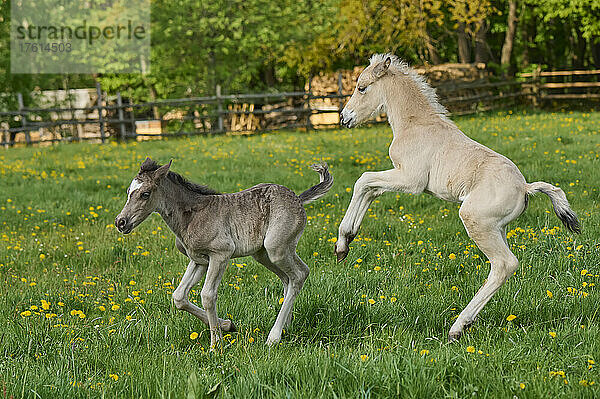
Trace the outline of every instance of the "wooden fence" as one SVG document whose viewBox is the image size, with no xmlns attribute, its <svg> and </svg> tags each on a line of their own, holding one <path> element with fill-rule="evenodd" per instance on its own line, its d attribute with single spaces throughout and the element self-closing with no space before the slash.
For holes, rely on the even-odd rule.
<svg viewBox="0 0 600 399">
<path fill-rule="evenodd" d="M 338 114 L 349 95 L 343 93 L 340 80 L 340 86 L 335 94 L 323 95 L 313 95 L 308 84 L 308 91 L 250 94 L 222 95 L 218 87 L 215 96 L 163 100 L 138 104 L 132 104 L 124 100 L 120 94 L 109 95 L 97 87 L 94 103 L 84 107 L 29 108 L 24 105 L 22 95 L 17 95 L 19 110 L 0 112 L 0 145 L 52 143 L 62 141 L 92 140 L 103 143 L 110 138 L 122 140 L 131 139 L 144 140 L 164 137 L 232 132 L 243 134 L 249 132 L 297 128 L 309 130 L 315 128 L 332 127 L 339 123 Z M 465 83 L 444 83 L 436 87 L 440 99 L 453 115 L 462 115 L 522 104 L 543 105 L 546 101 L 586 100 L 600 99 L 600 70 L 585 71 L 570 71 L 538 72 L 522 74 L 511 80 L 492 81 L 488 79 Z M 329 118 L 319 118 L 324 114 L 330 114 Z M 321 106 L 325 101 L 329 106 Z"/>
</svg>

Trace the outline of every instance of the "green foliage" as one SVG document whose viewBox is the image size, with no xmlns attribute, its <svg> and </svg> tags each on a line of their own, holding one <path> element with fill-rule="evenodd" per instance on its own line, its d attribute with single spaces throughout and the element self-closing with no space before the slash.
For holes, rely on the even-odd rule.
<svg viewBox="0 0 600 399">
<path fill-rule="evenodd" d="M 36 88 L 92 87 L 96 78 L 109 93 L 119 91 L 136 102 L 160 98 L 213 95 L 218 84 L 224 93 L 275 91 L 301 89 L 308 77 L 320 72 L 363 65 L 373 52 L 393 52 L 413 63 L 458 62 L 458 30 L 464 30 L 469 46 L 474 49 L 478 32 L 485 31 L 483 47 L 490 56 L 489 63 L 498 64 L 506 33 L 508 0 L 323 0 L 284 0 L 275 2 L 266 0 L 180 0 L 174 1 L 152 0 L 152 52 L 149 73 L 143 76 L 136 74 L 106 74 L 98 76 L 18 75 L 10 74 L 9 39 L 10 3 L 0 3 L 0 91 L 10 95 L 0 97 L 0 106 L 15 108 L 13 93 L 20 91 L 27 95 Z M 550 68 L 600 67 L 600 2 L 585 0 L 518 0 L 518 21 L 510 71 L 530 70 L 532 64 L 546 65 Z M 106 58 L 111 58 L 107 49 Z"/>
<path fill-rule="evenodd" d="M 571 21 L 576 21 L 583 34 L 586 39 L 596 42 L 600 41 L 600 2 L 596 1 L 582 0 L 547 0 L 539 2 L 546 13 L 543 20 L 547 22 L 557 19 Z"/>
<path fill-rule="evenodd" d="M 401 1 L 373 0 L 366 1 L 358 0 L 352 0 L 341 3 L 337 37 L 340 54 L 348 52 L 356 58 L 364 60 L 374 53 L 379 52 L 389 52 L 396 53 L 399 49 L 412 60 L 416 58 L 417 50 L 425 48 L 431 40 L 430 33 L 431 26 L 443 26 L 442 2 L 438 0 L 427 0 L 423 1 L 405 0 Z"/>
<path fill-rule="evenodd" d="M 214 94 L 216 84 L 221 85 L 224 92 L 274 91 L 298 86 L 298 73 L 302 73 L 303 49 L 310 46 L 317 34 L 327 28 L 326 17 L 331 9 L 330 1 L 290 0 L 275 2 L 264 0 L 244 0 L 207 2 L 202 0 L 181 0 L 176 2 L 160 0 L 153 2 L 153 24 L 151 73 L 146 76 L 104 76 L 101 80 L 105 88 L 127 91 L 129 95 L 137 99 L 148 99 L 147 86 L 152 86 L 159 98 Z"/>
</svg>

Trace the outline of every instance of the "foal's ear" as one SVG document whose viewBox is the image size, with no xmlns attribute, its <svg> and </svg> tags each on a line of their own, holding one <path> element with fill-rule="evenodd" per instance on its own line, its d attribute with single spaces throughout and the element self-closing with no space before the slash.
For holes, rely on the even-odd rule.
<svg viewBox="0 0 600 399">
<path fill-rule="evenodd" d="M 140 171 L 145 171 L 150 170 L 151 166 L 154 164 L 154 160 L 153 162 L 150 157 L 147 157 L 140 167 Z"/>
<path fill-rule="evenodd" d="M 391 63 L 391 57 L 387 57 L 384 61 L 380 63 L 375 67 L 373 72 L 374 74 L 377 78 L 381 78 L 387 71 L 388 70 Z"/>
<path fill-rule="evenodd" d="M 170 160 L 170 162 L 158 168 L 154 173 L 154 180 L 159 180 L 166 176 L 169 171 L 170 167 L 172 163 L 172 160 Z"/>
</svg>

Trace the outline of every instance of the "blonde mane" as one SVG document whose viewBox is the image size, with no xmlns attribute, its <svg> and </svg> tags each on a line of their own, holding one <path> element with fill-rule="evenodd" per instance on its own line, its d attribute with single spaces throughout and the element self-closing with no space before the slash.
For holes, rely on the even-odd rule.
<svg viewBox="0 0 600 399">
<path fill-rule="evenodd" d="M 373 54 L 370 59 L 370 65 L 375 65 L 386 60 L 388 57 L 392 60 L 388 69 L 393 73 L 407 75 L 411 78 L 419 90 L 430 104 L 436 113 L 447 118 L 448 111 L 443 105 L 439 103 L 438 97 L 435 89 L 428 84 L 424 76 L 420 75 L 405 62 L 395 55 L 388 53 L 384 54 Z"/>
</svg>

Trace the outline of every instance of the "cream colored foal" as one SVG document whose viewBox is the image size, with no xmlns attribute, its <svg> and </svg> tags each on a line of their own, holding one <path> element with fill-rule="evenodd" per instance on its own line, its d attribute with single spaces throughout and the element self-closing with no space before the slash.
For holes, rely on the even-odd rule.
<svg viewBox="0 0 600 399">
<path fill-rule="evenodd" d="M 518 267 L 518 260 L 508 247 L 505 227 L 525 210 L 529 195 L 541 191 L 550 197 L 556 214 L 569 230 L 580 233 L 579 223 L 567 200 L 564 192 L 559 188 L 544 182 L 527 183 L 520 171 L 509 159 L 467 137 L 446 115 L 447 111 L 438 101 L 434 90 L 413 70 L 395 56 L 387 54 L 375 54 L 370 60 L 370 65 L 360 74 L 353 94 L 341 113 L 341 124 L 349 128 L 385 111 L 393 131 L 393 140 L 388 150 L 394 169 L 378 172 L 366 172 L 356 181 L 350 205 L 339 227 L 339 234 L 335 250 L 339 262 L 347 256 L 350 242 L 354 239 L 364 216 L 373 199 L 386 192 L 394 191 L 416 194 L 427 192 L 442 199 L 462 203 L 459 214 L 468 234 L 490 261 L 491 267 L 487 280 L 453 324 L 449 333 L 449 341 L 457 340 L 489 300 Z"/>
</svg>

